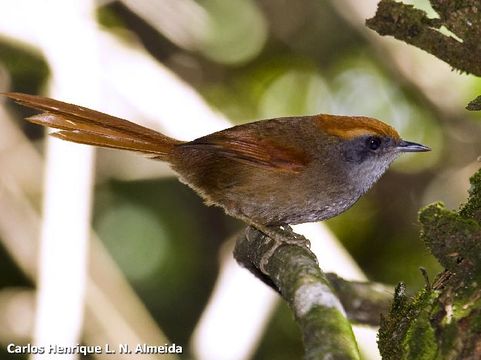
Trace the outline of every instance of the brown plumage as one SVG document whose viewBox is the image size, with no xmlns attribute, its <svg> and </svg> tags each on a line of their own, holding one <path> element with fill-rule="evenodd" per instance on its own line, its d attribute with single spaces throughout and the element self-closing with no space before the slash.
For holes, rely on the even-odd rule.
<svg viewBox="0 0 481 360">
<path fill-rule="evenodd" d="M 61 139 L 79 143 L 114 148 L 137 151 L 163 158 L 171 149 L 173 145 L 183 143 L 160 133 L 120 118 L 83 107 L 62 102 L 49 98 L 19 93 L 7 93 L 3 95 L 13 98 L 17 103 L 45 112 L 26 119 L 33 123 L 62 130 L 50 134 Z"/>
<path fill-rule="evenodd" d="M 183 142 L 125 120 L 82 107 L 42 97 L 16 93 L 6 93 L 5 95 L 26 106 L 41 110 L 41 114 L 28 118 L 30 122 L 58 129 L 52 135 L 65 140 L 105 147 L 137 151 L 170 163 L 182 181 L 199 193 L 208 203 L 223 207 L 227 213 L 263 230 L 273 226 L 316 221 L 330 218 L 349 208 L 385 171 L 391 162 L 402 152 L 430 150 L 422 145 L 403 141 L 392 127 L 372 118 L 330 115 L 321 115 L 270 119 L 237 126 L 205 136 L 189 142 Z"/>
</svg>

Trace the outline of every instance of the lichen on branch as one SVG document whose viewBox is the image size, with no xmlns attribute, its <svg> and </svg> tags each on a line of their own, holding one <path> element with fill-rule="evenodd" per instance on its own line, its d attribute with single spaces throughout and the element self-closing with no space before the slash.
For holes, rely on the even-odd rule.
<svg viewBox="0 0 481 360">
<path fill-rule="evenodd" d="M 382 320 L 379 336 L 379 346 L 384 359 L 454 359 L 465 360 L 481 358 L 481 273 L 481 169 L 471 179 L 471 186 L 468 202 L 457 211 L 450 211 L 439 203 L 433 204 L 420 211 L 420 221 L 422 225 L 421 238 L 432 253 L 445 268 L 444 272 L 438 275 L 432 286 L 427 286 L 411 299 L 404 294 L 402 286 L 398 288 L 391 311 L 388 317 Z"/>
<path fill-rule="evenodd" d="M 252 227 L 248 227 L 245 233 L 237 239 L 234 256 L 238 262 L 279 292 L 289 305 L 292 310 L 303 335 L 305 354 L 305 359 L 321 359 L 344 360 L 360 359 L 359 351 L 348 319 L 341 303 L 331 286 L 326 276 L 320 269 L 314 254 L 307 248 L 296 245 L 284 244 L 274 249 L 275 244 L 261 232 Z M 263 267 L 266 274 L 259 271 L 267 253 L 270 259 Z"/>
<path fill-rule="evenodd" d="M 477 0 L 467 0 L 463 1 L 455 0 L 431 0 L 432 7 L 438 14 L 440 18 L 428 18 L 426 12 L 405 4 L 391 0 L 382 0 L 378 5 L 377 13 L 374 17 L 366 21 L 367 26 L 382 35 L 389 35 L 425 50 L 446 62 L 458 70 L 476 75 L 481 76 L 481 28 L 481 2 Z M 456 36 L 446 35 L 439 31 L 443 26 Z"/>
<path fill-rule="evenodd" d="M 374 18 L 366 20 L 366 25 L 381 35 L 389 35 L 426 51 L 446 62 L 459 71 L 481 76 L 481 0 L 430 0 L 432 7 L 437 13 L 438 18 L 429 18 L 425 12 L 412 6 L 391 0 L 381 0 Z M 466 108 L 470 110 L 479 110 L 481 106 L 476 101 Z M 442 33 L 441 29 L 448 30 Z"/>
<path fill-rule="evenodd" d="M 466 107 L 467 110 L 474 111 L 480 111 L 481 109 L 481 95 L 475 99 L 470 102 Z"/>
</svg>

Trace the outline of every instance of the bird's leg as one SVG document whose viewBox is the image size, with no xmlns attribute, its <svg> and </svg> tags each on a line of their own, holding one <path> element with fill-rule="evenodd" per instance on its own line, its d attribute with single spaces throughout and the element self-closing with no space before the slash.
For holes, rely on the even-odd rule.
<svg viewBox="0 0 481 360">
<path fill-rule="evenodd" d="M 274 242 L 273 246 L 263 255 L 260 261 L 260 270 L 265 274 L 267 274 L 266 267 L 271 257 L 278 248 L 279 247 L 284 244 L 294 245 L 310 249 L 310 241 L 303 236 L 294 232 L 292 228 L 288 225 L 278 226 L 270 226 L 253 223 L 249 221 L 250 225 L 262 232 Z"/>
</svg>

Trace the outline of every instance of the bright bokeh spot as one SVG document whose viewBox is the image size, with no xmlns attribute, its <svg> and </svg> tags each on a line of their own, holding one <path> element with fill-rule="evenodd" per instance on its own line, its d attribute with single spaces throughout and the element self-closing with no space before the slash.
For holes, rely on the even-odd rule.
<svg viewBox="0 0 481 360">
<path fill-rule="evenodd" d="M 314 71 L 293 69 L 280 74 L 265 90 L 259 103 L 259 112 L 263 118 L 280 116 L 299 115 L 314 114 L 324 112 L 328 112 L 331 100 L 329 91 L 321 76 Z"/>
<path fill-rule="evenodd" d="M 100 217 L 98 225 L 98 232 L 116 261 L 125 272 L 129 279 L 141 281 L 147 279 L 150 275 L 155 273 L 162 265 L 167 255 L 169 246 L 168 241 L 169 237 L 162 224 L 152 213 L 145 208 L 128 203 L 124 203 L 117 206 Z"/>
<path fill-rule="evenodd" d="M 407 98 L 397 84 L 385 78 L 381 72 L 368 62 L 361 59 L 352 62 L 345 70 L 340 71 L 334 81 L 334 98 L 333 113 L 348 115 L 359 115 L 370 116 L 381 120 L 393 126 L 404 139 L 425 144 L 436 150 L 422 155 L 413 156 L 409 154 L 402 156 L 392 164 L 397 171 L 410 172 L 417 171 L 435 165 L 440 156 L 443 143 L 440 126 L 426 110 L 420 108 Z"/>
<path fill-rule="evenodd" d="M 267 25 L 265 20 L 255 3 L 249 0 L 232 0 L 228 1 L 218 0 L 207 0 L 202 2 L 203 7 L 207 10 L 209 17 L 208 28 L 204 38 L 200 45 L 200 50 L 203 55 L 217 62 L 229 64 L 243 63 L 253 58 L 259 54 L 265 43 L 267 36 Z"/>
</svg>

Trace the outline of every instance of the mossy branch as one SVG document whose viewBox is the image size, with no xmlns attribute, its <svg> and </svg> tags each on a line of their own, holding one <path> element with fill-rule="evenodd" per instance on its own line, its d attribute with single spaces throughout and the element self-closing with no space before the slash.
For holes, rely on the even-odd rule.
<svg viewBox="0 0 481 360">
<path fill-rule="evenodd" d="M 481 26 L 481 2 L 477 0 L 430 0 L 432 7 L 438 13 L 439 18 L 428 18 L 425 12 L 408 5 L 392 0 L 381 0 L 376 13 L 374 17 L 366 21 L 367 26 L 381 35 L 389 35 L 428 52 L 451 65 L 455 69 L 478 76 L 481 76 Z M 481 110 L 480 102 L 475 100 L 466 108 L 470 110 Z M 441 32 L 442 29 L 448 30 L 452 35 Z"/>
<path fill-rule="evenodd" d="M 383 359 L 452 359 L 467 360 L 481 359 L 481 290 L 479 286 L 481 279 L 481 170 L 471 178 L 470 200 L 458 211 L 450 211 L 439 203 L 433 204 L 420 211 L 420 221 L 422 225 L 421 238 L 427 247 L 445 269 L 435 280 L 432 286 L 428 283 L 425 288 L 412 298 L 408 297 L 402 284 L 397 288 L 389 316 L 381 321 L 378 343 Z M 477 0 L 429 0 L 439 18 L 428 18 L 426 13 L 411 6 L 389 0 L 381 0 L 374 18 L 367 20 L 367 25 L 381 35 L 390 35 L 427 51 L 461 71 L 481 76 L 481 2 Z M 467 110 L 481 110 L 481 95 L 467 106 Z M 442 28 L 452 33 L 441 32 Z"/>
<path fill-rule="evenodd" d="M 420 212 L 420 221 L 422 225 L 421 239 L 446 270 L 437 276 L 432 286 L 428 286 L 411 299 L 406 296 L 402 286 L 398 288 L 389 316 L 382 321 L 379 336 L 379 346 L 384 359 L 455 359 L 464 360 L 481 358 L 481 289 L 479 285 L 481 281 L 481 169 L 471 179 L 470 197 L 467 203 L 457 212 L 447 210 L 442 204 L 438 203 L 428 206 Z"/>
<path fill-rule="evenodd" d="M 272 253 L 265 268 L 266 274 L 259 272 L 262 259 L 273 250 L 274 242 L 253 227 L 248 227 L 243 235 L 238 238 L 234 252 L 236 260 L 258 277 L 278 291 L 290 306 L 301 329 L 303 336 L 305 351 L 305 359 L 360 359 L 359 351 L 348 319 L 341 303 L 335 294 L 326 276 L 319 268 L 316 257 L 309 249 L 296 245 L 284 244 L 280 246 Z"/>
</svg>

